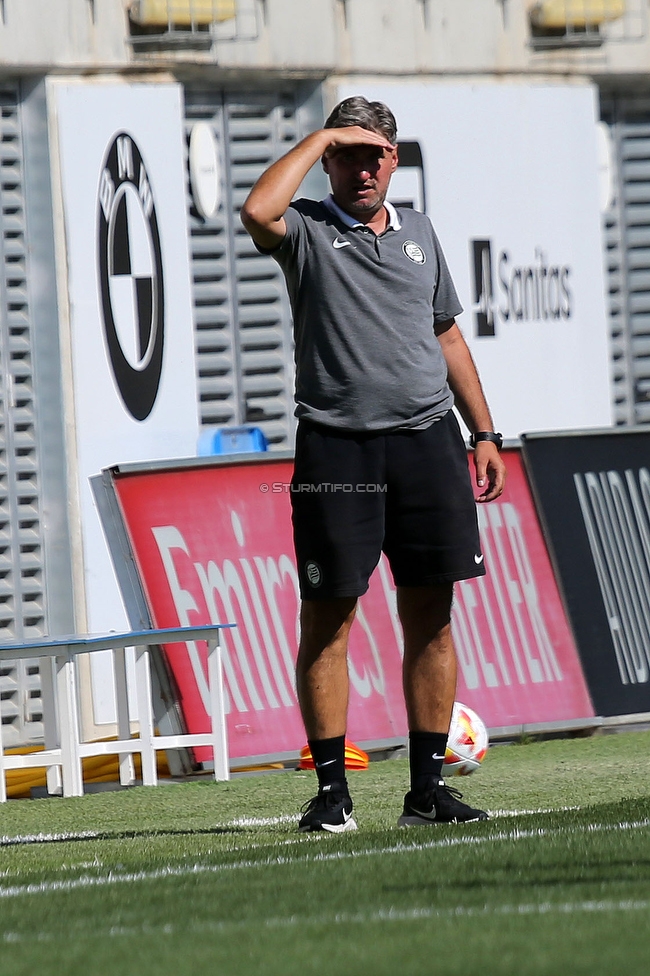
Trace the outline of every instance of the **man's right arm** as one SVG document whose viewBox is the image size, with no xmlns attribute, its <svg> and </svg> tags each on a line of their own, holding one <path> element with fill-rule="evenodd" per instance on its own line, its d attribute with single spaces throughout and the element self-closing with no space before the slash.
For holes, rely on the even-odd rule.
<svg viewBox="0 0 650 976">
<path fill-rule="evenodd" d="M 255 184 L 243 205 L 240 214 L 243 225 L 257 244 L 265 250 L 272 250 L 279 246 L 286 233 L 284 215 L 300 184 L 311 168 L 321 157 L 344 146 L 364 144 L 377 145 L 387 148 L 393 148 L 385 137 L 373 131 L 354 126 L 341 128 L 321 129 L 309 135 L 267 169 Z"/>
</svg>

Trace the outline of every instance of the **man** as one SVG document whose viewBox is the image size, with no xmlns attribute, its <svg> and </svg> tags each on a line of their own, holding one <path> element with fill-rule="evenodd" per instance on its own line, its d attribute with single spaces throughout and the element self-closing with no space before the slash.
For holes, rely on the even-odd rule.
<svg viewBox="0 0 650 976">
<path fill-rule="evenodd" d="M 383 550 L 387 555 L 397 590 L 397 607 L 404 635 L 403 683 L 409 730 L 410 791 L 406 794 L 400 825 L 486 820 L 487 814 L 468 805 L 442 780 L 442 767 L 456 686 L 456 658 L 449 625 L 454 581 L 485 574 L 465 447 L 453 411 L 454 400 L 473 436 L 479 503 L 489 502 L 501 494 L 506 476 L 500 446 L 472 358 L 454 318 L 462 311 L 439 243 L 427 217 L 411 209 L 396 210 L 385 198 L 398 162 L 395 118 L 386 106 L 359 96 L 345 100 L 333 110 L 323 129 L 312 133 L 263 173 L 242 208 L 241 218 L 259 250 L 272 254 L 285 273 L 294 319 L 298 429 L 292 495 L 294 538 L 301 588 L 301 634 L 296 671 L 298 698 L 319 782 L 319 793 L 306 806 L 299 829 L 338 832 L 356 828 L 343 763 L 348 701 L 347 646 L 356 605 Z M 304 177 L 319 159 L 330 180 L 332 193 L 325 201 L 291 201 Z"/>
</svg>

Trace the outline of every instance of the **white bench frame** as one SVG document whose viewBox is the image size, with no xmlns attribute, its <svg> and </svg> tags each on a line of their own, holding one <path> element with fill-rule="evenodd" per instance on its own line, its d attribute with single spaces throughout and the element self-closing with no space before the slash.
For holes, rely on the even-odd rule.
<svg viewBox="0 0 650 976">
<path fill-rule="evenodd" d="M 207 746 L 213 750 L 215 781 L 224 781 L 230 779 L 219 632 L 235 624 L 220 624 L 91 635 L 51 638 L 0 645 L 0 660 L 40 659 L 41 685 L 45 747 L 43 751 L 27 754 L 4 755 L 0 727 L 0 802 L 6 802 L 6 770 L 47 767 L 47 791 L 52 795 L 83 796 L 82 759 L 90 756 L 119 755 L 120 785 L 129 786 L 135 783 L 134 753 L 141 755 L 143 785 L 154 786 L 158 783 L 156 756 L 157 751 Z M 211 721 L 211 729 L 208 733 L 155 735 L 149 650 L 150 646 L 205 639 L 208 647 L 208 681 Z M 80 707 L 75 658 L 80 654 L 113 650 L 116 695 L 118 739 L 112 741 L 82 742 L 80 736 Z M 125 658 L 126 647 L 135 647 L 135 693 L 138 711 L 139 733 L 131 738 Z"/>
</svg>

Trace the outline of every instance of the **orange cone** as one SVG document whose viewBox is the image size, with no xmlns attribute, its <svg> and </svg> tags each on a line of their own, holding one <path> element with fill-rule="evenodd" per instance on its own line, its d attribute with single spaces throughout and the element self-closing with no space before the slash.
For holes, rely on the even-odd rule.
<svg viewBox="0 0 650 976">
<path fill-rule="evenodd" d="M 362 750 L 353 743 L 346 739 L 345 744 L 345 768 L 355 770 L 367 769 L 369 765 L 369 755 Z M 308 744 L 300 750 L 300 761 L 297 767 L 302 770 L 310 769 L 314 769 L 314 762 Z"/>
</svg>

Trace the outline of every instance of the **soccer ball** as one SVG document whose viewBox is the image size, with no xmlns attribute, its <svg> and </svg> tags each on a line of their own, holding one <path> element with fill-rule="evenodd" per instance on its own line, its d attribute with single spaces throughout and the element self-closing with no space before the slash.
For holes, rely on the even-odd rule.
<svg viewBox="0 0 650 976">
<path fill-rule="evenodd" d="M 459 702 L 455 702 L 453 709 L 446 752 L 443 767 L 443 775 L 468 775 L 479 767 L 488 749 L 489 739 L 486 727 L 480 717 L 469 707 Z"/>
</svg>

